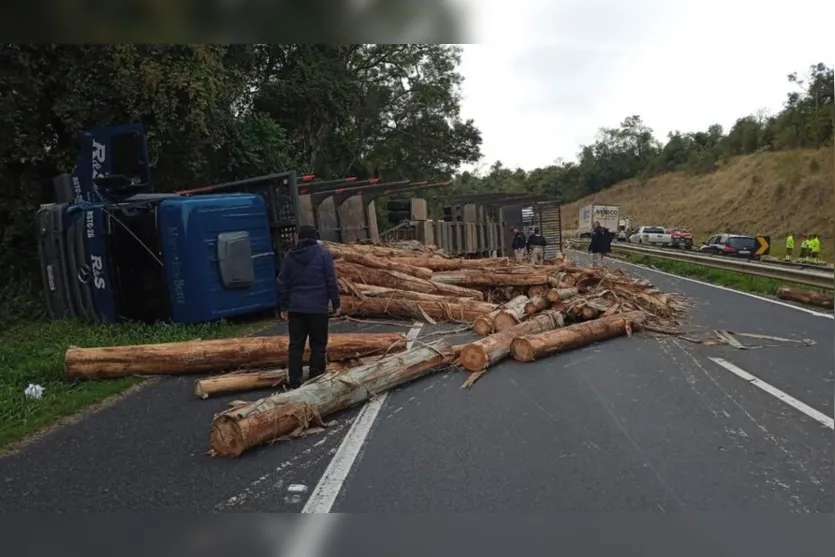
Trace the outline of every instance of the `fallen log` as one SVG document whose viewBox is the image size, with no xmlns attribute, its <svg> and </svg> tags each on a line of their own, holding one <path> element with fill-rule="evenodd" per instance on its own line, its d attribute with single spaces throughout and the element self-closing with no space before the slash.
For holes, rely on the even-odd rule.
<svg viewBox="0 0 835 557">
<path fill-rule="evenodd" d="M 471 298 L 446 296 L 401 290 L 377 286 L 360 284 L 351 282 L 344 279 L 338 279 L 341 294 L 356 296 L 360 298 L 365 297 L 406 299 L 420 301 L 429 301 L 464 304 L 469 304 L 474 310 L 485 312 L 489 312 L 498 308 L 497 304 L 478 301 Z"/>
<path fill-rule="evenodd" d="M 546 284 L 548 280 L 547 274 L 539 274 L 517 273 L 513 272 L 503 273 L 484 271 L 447 271 L 433 273 L 432 282 L 467 287 L 523 286 Z"/>
<path fill-rule="evenodd" d="M 484 314 L 483 307 L 473 307 L 477 304 L 470 304 L 452 303 L 440 301 L 402 299 L 394 297 L 370 297 L 362 299 L 351 296 L 342 296 L 341 301 L 342 312 L 348 315 L 372 317 L 385 316 L 423 320 L 431 322 L 449 322 L 470 323 Z M 495 305 L 487 304 L 494 309 Z M 479 301 L 478 305 L 486 304 Z"/>
<path fill-rule="evenodd" d="M 406 258 L 394 257 L 390 260 L 397 263 L 403 263 L 430 269 L 433 271 L 454 271 L 466 269 L 482 269 L 509 266 L 509 261 L 508 257 L 475 259 L 447 259 L 436 257 L 419 256 L 421 257 L 408 257 Z"/>
<path fill-rule="evenodd" d="M 369 268 L 342 260 L 336 260 L 335 265 L 338 277 L 347 279 L 353 282 L 373 285 L 396 289 L 449 296 L 472 298 L 478 300 L 483 300 L 483 294 L 479 291 L 454 285 L 437 283 L 433 280 L 428 280 L 393 271 Z"/>
<path fill-rule="evenodd" d="M 425 253 L 383 246 L 354 243 L 350 244 L 342 244 L 326 241 L 321 242 L 326 249 L 333 247 L 352 250 L 358 253 L 379 257 L 387 258 L 392 257 L 407 258 L 412 259 L 420 257 L 426 257 Z"/>
<path fill-rule="evenodd" d="M 144 345 L 88 348 L 70 347 L 65 354 L 65 377 L 70 378 L 115 378 L 139 374 L 150 375 L 171 375 L 214 372 L 233 369 L 267 367 L 286 364 L 289 351 L 289 339 L 285 336 L 250 337 Z M 328 359 L 332 361 L 342 360 L 406 349 L 406 334 L 400 333 L 330 333 L 327 351 Z M 309 358 L 309 349 L 305 348 L 305 358 Z"/>
<path fill-rule="evenodd" d="M 821 293 L 812 291 L 787 288 L 783 287 L 778 290 L 777 294 L 778 298 L 829 309 L 833 309 L 833 303 L 835 300 L 832 295 L 828 295 Z"/>
<path fill-rule="evenodd" d="M 460 363 L 467 371 L 478 372 L 486 369 L 509 355 L 511 342 L 519 336 L 539 333 L 564 326 L 564 316 L 558 311 L 548 311 L 533 317 L 527 321 L 505 330 L 488 336 L 466 345 L 461 350 Z"/>
<path fill-rule="evenodd" d="M 528 301 L 528 297 L 524 295 L 519 295 L 500 307 L 480 316 L 473 321 L 473 331 L 480 336 L 485 336 L 493 333 L 495 329 L 495 325 L 494 321 L 496 316 L 505 308 L 512 308 L 520 305 L 524 306 Z"/>
<path fill-rule="evenodd" d="M 524 306 L 524 310 L 526 314 L 534 314 L 538 312 L 546 309 L 551 306 L 551 302 L 548 301 L 547 298 L 541 296 L 533 298 Z"/>
<path fill-rule="evenodd" d="M 289 378 L 288 369 L 278 369 L 236 372 L 195 380 L 194 393 L 198 398 L 206 399 L 214 395 L 278 387 L 287 384 Z M 365 358 L 340 361 L 328 362 L 326 372 L 343 372 L 349 369 L 370 363 L 379 360 L 381 356 L 374 356 Z M 303 366 L 303 379 L 307 379 L 309 375 L 309 366 Z"/>
<path fill-rule="evenodd" d="M 428 280 L 432 277 L 433 270 L 414 265 L 395 262 L 388 258 L 384 258 L 363 254 L 341 246 L 333 244 L 329 244 L 327 248 L 334 258 L 345 259 L 343 260 L 370 268 L 380 269 L 399 272 L 412 276 Z"/>
<path fill-rule="evenodd" d="M 453 347 L 446 340 L 439 340 L 341 373 L 328 373 L 290 392 L 277 394 L 246 405 L 230 409 L 216 416 L 211 424 L 210 445 L 213 454 L 224 456 L 239 456 L 246 450 L 282 437 L 301 434 L 312 422 L 322 424 L 322 417 L 363 402 L 370 397 L 411 381 L 452 362 L 455 356 Z"/>
<path fill-rule="evenodd" d="M 640 311 L 636 311 L 611 316 L 572 325 L 559 329 L 526 336 L 519 336 L 510 343 L 510 350 L 514 359 L 521 362 L 529 362 L 545 356 L 585 346 L 595 342 L 631 333 L 633 324 L 638 324 L 645 319 L 646 314 Z"/>
<path fill-rule="evenodd" d="M 546 298 L 551 302 L 556 302 L 568 299 L 577 295 L 578 295 L 578 288 L 553 288 L 548 290 L 546 294 Z"/>
<path fill-rule="evenodd" d="M 498 311 L 493 320 L 493 326 L 495 331 L 500 332 L 508 329 L 520 323 L 527 314 L 526 309 L 527 302 L 524 304 L 516 305 L 507 307 Z"/>
</svg>

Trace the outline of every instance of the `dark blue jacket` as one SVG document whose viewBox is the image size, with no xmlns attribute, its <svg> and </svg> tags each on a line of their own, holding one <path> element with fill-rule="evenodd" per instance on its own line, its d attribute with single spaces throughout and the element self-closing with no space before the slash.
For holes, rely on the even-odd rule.
<svg viewBox="0 0 835 557">
<path fill-rule="evenodd" d="M 325 314 L 329 313 L 328 302 L 330 302 L 334 311 L 340 307 L 340 302 L 333 259 L 330 254 L 313 239 L 302 239 L 285 256 L 278 279 L 278 296 L 279 310 L 300 313 Z"/>
<path fill-rule="evenodd" d="M 589 245 L 588 252 L 593 253 L 609 253 L 611 250 L 612 235 L 610 234 L 609 230 L 601 226 L 602 227 L 597 227 L 593 230 Z"/>
</svg>

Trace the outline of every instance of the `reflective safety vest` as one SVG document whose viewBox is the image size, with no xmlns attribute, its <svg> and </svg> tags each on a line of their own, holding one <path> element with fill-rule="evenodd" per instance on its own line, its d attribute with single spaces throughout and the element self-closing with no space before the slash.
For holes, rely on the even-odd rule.
<svg viewBox="0 0 835 557">
<path fill-rule="evenodd" d="M 794 239 L 792 235 L 790 235 L 786 238 L 785 247 L 788 249 L 793 249 L 794 247 Z"/>
<path fill-rule="evenodd" d="M 810 244 L 809 240 L 803 240 L 801 243 L 800 247 L 803 249 L 808 249 Z"/>
<path fill-rule="evenodd" d="M 818 238 L 814 238 L 809 242 L 811 243 L 810 247 L 812 252 L 819 252 L 820 250 L 820 241 Z"/>
</svg>

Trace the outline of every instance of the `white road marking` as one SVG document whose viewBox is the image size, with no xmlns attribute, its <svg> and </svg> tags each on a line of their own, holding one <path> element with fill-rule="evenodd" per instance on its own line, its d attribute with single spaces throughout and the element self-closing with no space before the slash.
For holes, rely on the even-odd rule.
<svg viewBox="0 0 835 557">
<path fill-rule="evenodd" d="M 387 397 L 388 393 L 382 393 L 367 403 L 357 416 L 355 420 L 309 498 L 301 512 L 306 513 L 329 513 L 347 478 Z M 407 349 L 412 347 L 423 326 L 423 322 L 415 322 L 407 335 Z"/>
<path fill-rule="evenodd" d="M 835 429 L 835 419 L 817 410 L 798 400 L 777 388 L 751 374 L 728 361 L 717 357 L 709 357 L 710 360 L 727 370 L 733 373 L 744 380 L 766 392 L 810 417 L 830 429 Z"/>
<path fill-rule="evenodd" d="M 702 281 L 688 277 L 681 276 L 625 261 L 619 260 L 612 260 L 620 264 L 631 266 L 677 279 L 687 281 L 741 295 L 778 305 L 797 310 L 812 315 L 831 319 L 835 319 L 835 314 L 824 313 L 799 306 L 750 293 Z"/>
</svg>

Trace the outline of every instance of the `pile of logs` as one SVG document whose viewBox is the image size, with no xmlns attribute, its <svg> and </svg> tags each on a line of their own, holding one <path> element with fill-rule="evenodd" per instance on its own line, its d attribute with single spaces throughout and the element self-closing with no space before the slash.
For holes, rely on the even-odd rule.
<svg viewBox="0 0 835 557">
<path fill-rule="evenodd" d="M 280 388 L 287 382 L 288 337 L 256 337 L 140 346 L 68 349 L 65 359 L 65 373 L 68 378 L 111 378 L 129 375 L 159 375 L 228 372 L 196 380 L 193 394 L 202 399 L 218 395 L 258 389 L 274 389 L 278 393 L 253 401 L 235 401 L 213 420 L 209 439 L 213 455 L 237 456 L 253 447 L 281 438 L 296 436 L 324 423 L 322 418 L 429 373 L 455 365 L 469 372 L 465 387 L 469 387 L 491 367 L 507 357 L 525 363 L 641 329 L 675 333 L 686 306 L 683 301 L 621 271 L 579 266 L 566 259 L 547 265 L 518 264 L 506 258 L 470 259 L 450 258 L 435 250 L 374 245 L 323 243 L 334 257 L 343 311 L 348 319 L 389 317 L 436 323 L 462 323 L 480 338 L 454 347 L 446 340 L 409 344 L 404 333 L 331 333 L 326 373 L 287 393 Z"/>
</svg>

